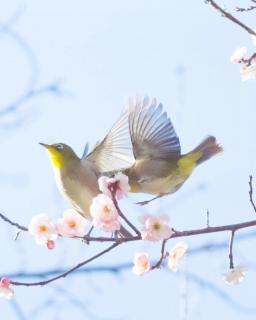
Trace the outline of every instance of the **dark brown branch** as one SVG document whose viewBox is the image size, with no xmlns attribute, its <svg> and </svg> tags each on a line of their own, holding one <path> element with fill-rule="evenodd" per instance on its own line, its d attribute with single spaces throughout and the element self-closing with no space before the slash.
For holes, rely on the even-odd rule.
<svg viewBox="0 0 256 320">
<path fill-rule="evenodd" d="M 254 53 L 254 55 L 253 53 L 249 59 L 242 59 L 241 62 L 246 64 L 246 66 L 250 66 L 252 63 L 254 59 L 255 61 L 256 57 L 256 53 Z"/>
<path fill-rule="evenodd" d="M 72 268 L 61 274 L 57 276 L 44 281 L 34 282 L 25 282 L 11 281 L 11 284 L 17 286 L 28 286 L 26 287 L 33 286 L 43 286 L 48 284 L 59 279 L 64 278 L 71 273 L 82 267 L 87 264 L 91 262 L 108 252 L 112 250 L 116 247 L 120 245 L 120 243 L 115 243 L 111 245 L 111 246 L 95 255 L 92 257 L 78 264 Z"/>
<path fill-rule="evenodd" d="M 229 257 L 230 265 L 230 269 L 234 269 L 233 253 L 233 245 L 235 233 L 234 229 L 233 231 L 232 229 L 231 233 L 229 245 Z"/>
<path fill-rule="evenodd" d="M 224 9 L 219 6 L 215 1 L 211 0 L 207 0 L 207 4 L 208 2 L 211 6 L 222 14 L 222 16 L 226 17 L 228 19 L 239 26 L 250 34 L 256 36 L 256 32 L 251 28 L 246 25 L 231 14 Z"/>
<path fill-rule="evenodd" d="M 236 224 L 226 225 L 214 227 L 209 227 L 198 229 L 191 230 L 185 231 L 175 231 L 171 238 L 185 237 L 197 235 L 214 233 L 218 232 L 231 231 L 236 231 L 242 229 L 251 227 L 256 226 L 256 220 L 253 220 L 245 222 Z"/>
<path fill-rule="evenodd" d="M 237 6 L 236 9 L 237 12 L 246 12 L 251 11 L 255 9 L 256 9 L 256 6 L 252 5 L 251 5 L 247 7 L 241 7 Z M 256 1 L 254 0 L 251 1 L 255 3 L 256 3 Z"/>
<path fill-rule="evenodd" d="M 112 200 L 117 210 L 119 215 L 127 224 L 137 235 L 138 236 L 140 237 L 141 235 L 140 231 L 129 221 L 123 213 L 120 208 L 117 201 L 114 193 L 112 191 Z"/>
<path fill-rule="evenodd" d="M 28 228 L 17 223 L 12 221 L 8 218 L 2 214 L 0 212 L 0 218 L 6 222 L 12 225 L 13 226 L 17 227 L 18 229 L 24 231 L 28 231 Z"/>
<path fill-rule="evenodd" d="M 251 175 L 249 177 L 249 194 L 250 202 L 252 205 L 254 211 L 256 214 L 256 207 L 253 200 L 253 194 L 252 179 L 253 179 Z"/>
<path fill-rule="evenodd" d="M 168 240 L 173 238 L 193 236 L 196 235 L 207 234 L 211 233 L 229 231 L 234 232 L 238 230 L 251 227 L 256 226 L 256 220 L 246 222 L 237 224 L 227 225 L 215 227 L 208 227 L 204 228 L 185 231 L 174 231 L 174 234 L 170 238 L 163 241 L 161 254 L 160 263 L 161 264 L 164 258 L 165 245 Z M 63 273 L 57 276 L 44 281 L 27 283 L 25 282 L 20 282 L 12 281 L 12 285 L 25 286 L 34 286 L 45 285 L 52 282 L 65 277 L 69 274 L 85 265 L 101 256 L 110 251 L 121 244 L 132 241 L 137 241 L 141 240 L 141 236 L 135 236 L 137 237 L 132 237 L 119 239 L 115 240 L 116 242 L 106 249 L 102 251 L 96 255 L 78 264 L 74 267 Z M 3 220 L 15 226 L 19 224 L 11 222 L 8 218 Z M 6 218 L 2 215 L 1 216 L 2 218 Z M 98 239 L 100 238 L 95 238 Z"/>
<path fill-rule="evenodd" d="M 165 246 L 166 246 L 168 240 L 163 240 L 161 248 L 161 252 L 160 259 L 152 266 L 151 270 L 153 270 L 157 268 L 160 268 L 164 259 L 166 258 Z"/>
<path fill-rule="evenodd" d="M 88 237 L 87 240 L 90 241 L 102 241 L 100 242 L 115 241 L 111 246 L 92 257 L 78 264 L 72 268 L 63 273 L 59 275 L 44 281 L 36 282 L 22 282 L 12 281 L 11 284 L 19 286 L 40 286 L 45 285 L 52 282 L 65 277 L 71 273 L 101 256 L 123 243 L 141 240 L 141 236 L 136 236 L 132 237 L 127 237 L 115 239 L 104 237 Z M 236 224 L 226 225 L 214 227 L 208 227 L 204 228 L 185 231 L 178 231 L 174 230 L 174 234 L 170 238 L 163 241 L 162 246 L 161 252 L 161 256 L 158 262 L 154 265 L 152 269 L 159 268 L 162 262 L 165 257 L 165 246 L 168 240 L 173 238 L 193 236 L 197 235 L 214 233 L 218 232 L 231 231 L 232 235 L 238 230 L 251 227 L 256 226 L 256 220 L 254 220 Z M 1 218 L 6 222 L 16 227 L 21 230 L 25 231 L 29 230 L 26 227 L 22 226 L 17 223 L 12 221 L 6 217 L 2 214 L 0 214 L 0 218 Z M 232 239 L 231 245 L 233 245 L 233 241 Z M 231 254 L 232 252 L 232 246 L 231 248 Z"/>
</svg>

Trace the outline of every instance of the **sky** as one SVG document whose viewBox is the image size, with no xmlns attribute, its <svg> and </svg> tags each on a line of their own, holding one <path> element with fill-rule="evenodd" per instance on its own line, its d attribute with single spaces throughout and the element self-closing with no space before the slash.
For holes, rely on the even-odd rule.
<svg viewBox="0 0 256 320">
<path fill-rule="evenodd" d="M 91 147 L 106 134 L 123 108 L 125 97 L 136 94 L 148 95 L 161 101 L 172 120 L 181 142 L 182 152 L 190 151 L 209 134 L 215 135 L 224 149 L 223 154 L 200 166 L 178 192 L 142 208 L 135 206 L 133 202 L 145 200 L 147 195 L 130 196 L 120 204 L 127 215 L 139 226 L 138 217 L 143 213 L 168 213 L 175 229 L 182 230 L 204 227 L 206 223 L 206 211 L 210 211 L 210 224 L 214 226 L 246 221 L 254 218 L 248 195 L 248 174 L 256 177 L 255 120 L 256 81 L 241 82 L 239 67 L 230 63 L 230 57 L 236 47 L 247 46 L 252 53 L 255 49 L 249 35 L 216 12 L 202 1 L 172 2 L 165 0 L 154 1 L 144 0 L 117 1 L 57 0 L 32 1 L 0 0 L 0 133 L 1 152 L 0 165 L 0 211 L 12 219 L 26 226 L 34 215 L 44 212 L 57 219 L 68 206 L 57 190 L 48 157 L 38 142 L 52 143 L 64 142 L 72 146 L 79 156 L 87 141 Z M 15 299 L 10 302 L 0 300 L 1 313 L 9 320 L 23 319 L 50 320 L 82 319 L 121 320 L 153 319 L 210 320 L 225 316 L 228 320 L 255 319 L 254 291 L 256 280 L 254 249 L 256 242 L 253 237 L 243 240 L 236 239 L 234 250 L 235 263 L 248 265 L 249 270 L 244 282 L 236 287 L 227 286 L 222 280 L 222 274 L 228 271 L 228 233 L 187 238 L 190 251 L 181 272 L 176 275 L 165 269 L 150 273 L 143 277 L 135 277 L 128 268 L 117 274 L 92 272 L 75 275 L 42 288 L 15 288 Z M 28 234 L 21 234 L 18 241 L 13 241 L 14 228 L 0 222 L 1 276 L 28 270 L 38 272 L 58 268 L 68 268 L 92 255 L 105 245 L 84 246 L 81 242 L 62 240 L 53 252 L 37 246 Z M 104 266 L 131 263 L 136 252 L 146 250 L 155 258 L 159 256 L 160 244 L 139 243 L 123 245 L 91 265 Z M 24 102 L 15 112 L 1 113 L 4 108 L 23 98 L 32 89 L 39 93 Z M 195 251 L 206 243 L 217 244 L 224 242 L 224 250 Z M 253 28 L 256 13 L 236 14 Z M 238 1 L 221 2 L 233 13 Z M 57 84 L 61 94 L 44 89 Z M 239 232 L 239 236 L 247 234 L 248 230 Z M 175 244 L 174 239 L 167 248 Z"/>
</svg>

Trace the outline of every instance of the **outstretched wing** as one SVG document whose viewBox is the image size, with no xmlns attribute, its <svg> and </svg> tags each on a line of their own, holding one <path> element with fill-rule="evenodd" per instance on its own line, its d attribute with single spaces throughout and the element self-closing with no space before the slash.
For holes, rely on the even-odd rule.
<svg viewBox="0 0 256 320">
<path fill-rule="evenodd" d="M 135 159 L 155 159 L 159 158 L 170 159 L 176 158 L 180 156 L 181 151 L 179 139 L 177 135 L 170 119 L 165 112 L 164 113 L 162 103 L 158 104 L 154 97 L 151 101 L 148 97 L 142 98 L 136 96 L 129 100 L 129 127 L 133 150 Z"/>
<path fill-rule="evenodd" d="M 83 159 L 93 162 L 99 172 L 106 172 L 119 170 L 130 167 L 134 162 L 134 158 L 132 150 L 132 146 L 130 137 L 128 119 L 128 109 L 126 108 L 106 136 L 101 142 L 97 144 L 93 150 L 88 156 Z"/>
</svg>

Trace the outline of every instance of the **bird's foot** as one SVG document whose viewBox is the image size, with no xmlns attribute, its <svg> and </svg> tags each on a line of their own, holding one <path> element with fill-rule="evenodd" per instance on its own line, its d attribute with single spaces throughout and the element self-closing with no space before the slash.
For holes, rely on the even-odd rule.
<svg viewBox="0 0 256 320">
<path fill-rule="evenodd" d="M 147 201 L 136 202 L 135 204 L 143 206 L 148 204 L 151 200 L 145 200 Z"/>
<path fill-rule="evenodd" d="M 135 203 L 142 206 L 146 205 L 151 202 L 157 199 L 162 197 L 163 195 L 164 197 L 164 194 L 160 194 L 162 195 L 159 195 L 149 200 L 144 201 Z"/>
</svg>

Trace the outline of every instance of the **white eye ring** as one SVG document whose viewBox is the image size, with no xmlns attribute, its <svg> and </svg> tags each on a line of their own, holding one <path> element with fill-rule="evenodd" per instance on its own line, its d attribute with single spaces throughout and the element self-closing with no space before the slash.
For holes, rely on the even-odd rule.
<svg viewBox="0 0 256 320">
<path fill-rule="evenodd" d="M 58 150 L 62 150 L 64 148 L 63 144 L 57 144 L 56 147 Z"/>
</svg>

